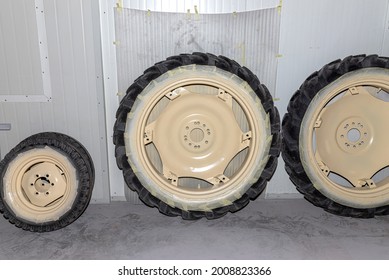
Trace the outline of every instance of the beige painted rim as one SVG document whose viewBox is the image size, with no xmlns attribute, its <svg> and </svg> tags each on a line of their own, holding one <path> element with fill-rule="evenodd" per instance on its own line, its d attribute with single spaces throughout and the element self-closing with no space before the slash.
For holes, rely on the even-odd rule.
<svg viewBox="0 0 389 280">
<path fill-rule="evenodd" d="M 35 148 L 20 154 L 10 162 L 3 179 L 4 193 L 4 199 L 8 206 L 16 216 L 27 221 L 37 223 L 42 223 L 56 221 L 64 214 L 70 210 L 76 198 L 78 183 L 74 166 L 69 162 L 68 158 L 61 153 L 49 147 L 43 148 Z"/>
<path fill-rule="evenodd" d="M 343 205 L 358 208 L 369 208 L 383 206 L 389 204 L 389 177 L 386 172 L 385 177 L 376 180 L 374 175 L 389 166 L 389 151 L 388 146 L 389 132 L 387 124 L 389 117 L 389 99 L 380 98 L 380 93 L 387 97 L 389 93 L 389 69 L 367 68 L 346 74 L 320 91 L 311 102 L 302 121 L 300 133 L 300 155 L 304 168 L 316 189 L 331 199 Z M 342 177 L 343 183 L 338 179 Z"/>
<path fill-rule="evenodd" d="M 245 81 L 230 73 L 211 66 L 190 65 L 167 72 L 147 87 L 137 99 L 128 117 L 125 138 L 127 155 L 133 170 L 144 186 L 152 194 L 171 206 L 186 210 L 199 210 L 206 211 L 229 204 L 241 197 L 260 176 L 268 159 L 267 155 L 270 147 L 271 139 L 269 120 L 258 98 Z M 240 157 L 239 167 L 232 167 L 235 171 L 231 176 L 227 176 L 226 171 L 232 161 Z M 152 156 L 148 150 L 151 144 L 159 156 Z M 165 103 L 159 113 L 155 112 L 160 103 Z M 193 186 L 190 181 L 194 181 L 199 184 Z M 241 114 L 236 113 L 236 106 Z"/>
</svg>

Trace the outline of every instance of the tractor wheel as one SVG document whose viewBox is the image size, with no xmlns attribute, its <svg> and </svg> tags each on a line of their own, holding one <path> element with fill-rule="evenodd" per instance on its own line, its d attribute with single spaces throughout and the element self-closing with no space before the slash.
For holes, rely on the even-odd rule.
<svg viewBox="0 0 389 280">
<path fill-rule="evenodd" d="M 90 202 L 94 181 L 94 169 L 92 160 L 86 149 L 76 140 L 66 135 L 50 132 L 46 132 L 31 136 L 24 140 L 8 153 L 0 164 L 0 174 L 2 179 L 0 183 L 0 211 L 6 219 L 16 226 L 25 230 L 37 232 L 46 232 L 56 230 L 64 227 L 75 221 L 85 210 Z"/>
<path fill-rule="evenodd" d="M 288 112 L 282 121 L 283 139 L 282 150 L 287 172 L 290 178 L 307 200 L 329 212 L 340 215 L 362 218 L 369 218 L 378 215 L 389 214 L 389 150 L 386 145 L 389 137 L 389 127 L 386 121 L 389 117 L 389 58 L 382 57 L 361 55 L 348 57 L 343 60 L 338 60 L 326 65 L 322 69 L 308 77 L 291 99 L 288 108 Z"/>
<path fill-rule="evenodd" d="M 270 94 L 266 88 L 250 70 L 225 57 L 201 53 L 174 56 L 151 67 L 130 86 L 117 111 L 117 118 L 114 128 L 114 143 L 116 147 L 116 157 L 119 168 L 123 170 L 124 179 L 129 187 L 137 192 L 141 200 L 147 205 L 158 208 L 160 212 L 170 216 L 181 216 L 185 219 L 195 219 L 203 217 L 213 219 L 241 209 L 262 192 L 275 170 L 280 149 L 279 116 Z"/>
</svg>

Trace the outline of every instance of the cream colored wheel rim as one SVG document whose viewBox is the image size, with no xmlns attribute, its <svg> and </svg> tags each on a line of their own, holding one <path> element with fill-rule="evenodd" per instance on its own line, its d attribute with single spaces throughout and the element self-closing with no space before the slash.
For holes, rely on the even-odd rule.
<svg viewBox="0 0 389 280">
<path fill-rule="evenodd" d="M 312 101 L 308 108 L 301 125 L 300 136 L 300 154 L 304 168 L 316 188 L 325 195 L 338 203 L 355 208 L 370 208 L 389 204 L 389 175 L 388 171 L 389 161 L 389 150 L 388 146 L 389 130 L 387 122 L 389 118 L 389 69 L 367 68 L 346 74 L 320 91 Z M 380 176 L 376 175 L 380 172 Z"/>
<path fill-rule="evenodd" d="M 168 72 L 157 79 L 142 92 L 128 116 L 125 138 L 127 155 L 132 168 L 144 187 L 152 194 L 171 206 L 187 210 L 201 210 L 205 211 L 230 204 L 244 194 L 247 190 L 260 176 L 266 163 L 271 140 L 269 120 L 259 100 L 248 84 L 236 76 L 215 67 L 190 65 Z"/>
<path fill-rule="evenodd" d="M 77 186 L 76 171 L 66 156 L 51 148 L 46 147 L 44 148 L 36 148 L 22 153 L 9 163 L 7 170 L 3 179 L 4 193 L 4 198 L 8 206 L 16 216 L 29 222 L 40 223 L 55 221 L 59 219 L 65 213 L 70 210 L 77 194 Z"/>
</svg>

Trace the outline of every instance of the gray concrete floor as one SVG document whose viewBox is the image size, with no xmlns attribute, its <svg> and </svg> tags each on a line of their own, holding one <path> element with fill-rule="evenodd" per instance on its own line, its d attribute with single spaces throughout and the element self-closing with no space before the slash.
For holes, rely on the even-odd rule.
<svg viewBox="0 0 389 280">
<path fill-rule="evenodd" d="M 59 231 L 41 234 L 28 232 L 18 229 L 1 217 L 0 222 L 0 259 L 389 259 L 389 216 L 365 220 L 334 216 L 325 212 L 302 199 L 278 200 L 270 200 L 258 199 L 237 213 L 231 214 L 217 220 L 209 221 L 204 219 L 195 221 L 185 221 L 180 218 L 165 217 L 156 210 L 143 205 L 134 205 L 123 202 L 118 202 L 107 205 L 90 205 L 86 212 L 73 224 Z"/>
</svg>

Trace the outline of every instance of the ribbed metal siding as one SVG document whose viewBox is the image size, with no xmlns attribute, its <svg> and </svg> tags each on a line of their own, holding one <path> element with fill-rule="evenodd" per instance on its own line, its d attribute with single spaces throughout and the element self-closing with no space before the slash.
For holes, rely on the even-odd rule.
<svg viewBox="0 0 389 280">
<path fill-rule="evenodd" d="M 252 70 L 269 89 L 272 94 L 275 90 L 280 16 L 276 8 L 233 14 L 195 14 L 148 12 L 129 9 L 117 10 L 115 15 L 116 23 L 116 46 L 119 92 L 124 93 L 130 84 L 147 68 L 157 62 L 165 59 L 166 57 L 182 53 L 201 52 L 208 52 L 229 57 Z"/>
<path fill-rule="evenodd" d="M 217 14 L 224 13 L 243 12 L 263 9 L 268 8 L 273 8 L 280 4 L 280 0 L 208 0 L 121 0 L 117 0 L 118 4 L 126 8 L 164 12 L 177 12 L 184 13 L 188 12 L 206 14 Z"/>
<path fill-rule="evenodd" d="M 92 0 L 83 1 L 77 0 L 59 1 L 45 0 L 44 5 L 44 10 L 50 62 L 50 77 L 52 88 L 52 101 L 44 103 L 20 103 L 4 102 L 0 103 L 0 123 L 11 123 L 12 127 L 11 131 L 0 131 L 0 146 L 3 156 L 20 141 L 32 134 L 44 131 L 55 131 L 67 134 L 75 138 L 85 145 L 93 158 L 96 170 L 96 182 L 92 200 L 100 202 L 109 202 L 107 162 L 102 77 L 99 19 L 98 5 Z M 20 18 L 20 11 L 13 8 L 14 18 Z M 23 1 L 23 5 L 29 8 L 35 1 Z M 24 24 L 24 21 L 15 21 L 14 24 Z"/>
</svg>

